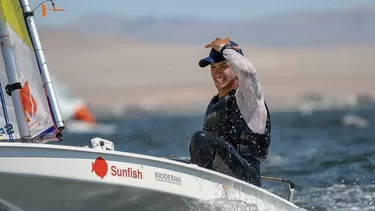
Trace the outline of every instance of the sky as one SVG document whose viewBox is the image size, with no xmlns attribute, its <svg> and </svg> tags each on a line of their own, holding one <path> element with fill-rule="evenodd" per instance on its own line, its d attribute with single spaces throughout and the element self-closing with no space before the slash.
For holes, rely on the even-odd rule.
<svg viewBox="0 0 375 211">
<path fill-rule="evenodd" d="M 123 18 L 137 18 L 147 16 L 154 16 L 160 18 L 180 17 L 197 18 L 216 20 L 234 20 L 262 18 L 304 10 L 332 10 L 368 4 L 375 4 L 375 0 L 54 0 L 56 6 L 64 8 L 66 12 L 49 12 L 47 18 L 41 18 L 40 10 L 36 14 L 36 19 L 39 24 L 61 24 L 77 20 L 84 15 L 91 15 L 97 13 L 98 15 L 107 14 L 111 14 Z M 43 0 L 29 0 L 33 8 Z M 51 8 L 51 3 L 46 4 Z"/>
</svg>

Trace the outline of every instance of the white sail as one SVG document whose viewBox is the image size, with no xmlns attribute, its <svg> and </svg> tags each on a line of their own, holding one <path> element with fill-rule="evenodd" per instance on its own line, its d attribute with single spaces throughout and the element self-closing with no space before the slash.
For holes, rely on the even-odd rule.
<svg viewBox="0 0 375 211">
<path fill-rule="evenodd" d="M 1 92 L 1 106 L 0 117 L 0 140 L 9 140 L 22 138 L 20 132 L 20 122 L 24 121 L 27 125 L 27 135 L 33 139 L 53 135 L 56 127 L 54 121 L 46 95 L 47 90 L 44 88 L 44 84 L 41 77 L 42 72 L 40 70 L 34 49 L 24 17 L 23 11 L 19 0 L 0 0 L 0 13 L 1 22 L 0 27 L 1 45 L 4 61 L 0 72 Z M 6 94 L 6 85 L 15 83 L 10 81 L 9 70 L 15 76 L 17 81 L 21 84 L 20 95 L 21 100 L 19 101 L 13 96 Z M 19 102 L 22 106 L 24 116 L 18 113 L 22 118 L 17 121 L 17 111 L 15 102 Z"/>
</svg>

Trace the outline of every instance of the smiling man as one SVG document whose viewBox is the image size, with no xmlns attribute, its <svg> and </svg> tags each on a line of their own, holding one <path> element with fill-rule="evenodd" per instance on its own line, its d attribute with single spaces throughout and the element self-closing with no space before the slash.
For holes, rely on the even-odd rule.
<svg viewBox="0 0 375 211">
<path fill-rule="evenodd" d="M 256 70 L 252 63 L 245 57 L 239 46 L 228 38 L 224 39 L 220 38 L 216 39 L 204 47 L 211 48 L 209 57 L 199 60 L 199 66 L 203 68 L 209 66 L 211 70 L 211 75 L 218 92 L 211 100 L 207 108 L 204 120 L 203 129 L 194 133 L 191 140 L 190 149 L 191 162 L 205 168 L 217 171 L 237 178 L 257 186 L 261 186 L 260 163 L 266 159 L 268 154 L 268 148 L 270 144 L 270 115 L 259 83 L 256 76 Z"/>
</svg>

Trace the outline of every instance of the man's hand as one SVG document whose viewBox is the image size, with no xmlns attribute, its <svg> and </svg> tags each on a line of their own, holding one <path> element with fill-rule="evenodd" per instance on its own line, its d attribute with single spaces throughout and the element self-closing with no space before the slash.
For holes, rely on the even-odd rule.
<svg viewBox="0 0 375 211">
<path fill-rule="evenodd" d="M 224 38 L 226 39 L 219 38 L 221 37 L 217 37 L 215 40 L 210 43 L 205 45 L 205 48 L 211 48 L 211 47 L 215 49 L 215 50 L 220 52 L 220 47 L 223 45 L 230 44 L 230 38 L 228 37 Z"/>
<path fill-rule="evenodd" d="M 205 48 L 211 48 L 211 47 L 215 49 L 216 51 L 220 52 L 220 48 L 223 46 L 227 44 L 230 44 L 230 39 L 231 38 L 227 37 L 224 39 L 223 39 L 219 37 L 218 36 L 215 40 L 210 43 L 205 45 Z M 241 48 L 239 46 L 236 46 L 232 47 L 236 50 Z"/>
</svg>

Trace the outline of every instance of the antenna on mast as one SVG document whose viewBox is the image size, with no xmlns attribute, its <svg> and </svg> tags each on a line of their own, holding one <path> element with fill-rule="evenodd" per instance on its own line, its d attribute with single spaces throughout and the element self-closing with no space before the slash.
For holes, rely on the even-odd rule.
<svg viewBox="0 0 375 211">
<path fill-rule="evenodd" d="M 65 11 L 65 9 L 61 8 L 56 8 L 55 3 L 51 0 L 47 0 L 51 2 L 52 6 L 52 8 L 47 8 L 46 4 L 45 3 L 46 1 L 41 4 L 41 8 L 42 16 L 43 18 L 47 16 L 47 10 L 50 10 L 56 12 L 61 11 Z"/>
</svg>

